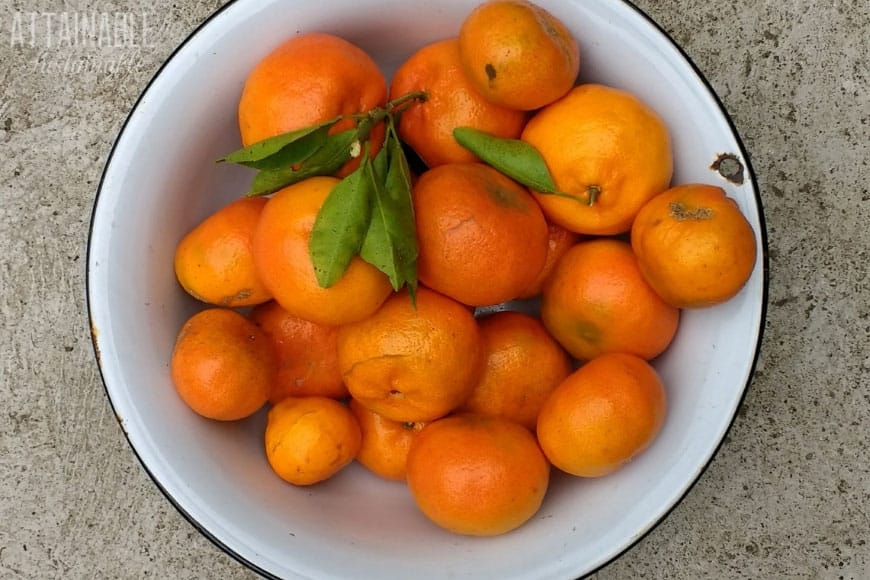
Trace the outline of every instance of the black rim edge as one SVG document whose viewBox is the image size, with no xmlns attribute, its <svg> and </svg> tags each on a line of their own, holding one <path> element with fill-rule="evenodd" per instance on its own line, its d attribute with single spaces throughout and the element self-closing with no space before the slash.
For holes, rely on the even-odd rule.
<svg viewBox="0 0 870 580">
<path fill-rule="evenodd" d="M 762 258 L 762 301 L 757 341 L 753 358 L 742 393 L 727 427 L 709 458 L 676 501 L 646 530 L 613 556 L 593 569 L 578 578 L 586 578 L 600 571 L 620 558 L 633 548 L 661 525 L 689 494 L 713 462 L 723 446 L 745 401 L 760 356 L 769 298 L 769 263 L 767 230 L 762 201 L 756 175 L 739 132 L 734 122 L 716 91 L 703 73 L 687 53 L 666 30 L 631 0 L 621 0 L 646 20 L 665 37 L 670 44 L 677 50 L 703 84 L 714 101 L 725 119 L 736 141 L 750 181 L 753 186 L 753 192 L 757 206 L 759 217 Z"/>
<path fill-rule="evenodd" d="M 101 382 L 118 424 L 139 464 L 163 495 L 182 516 L 198 531 L 222 551 L 240 563 L 256 573 L 271 580 L 282 580 L 240 555 L 213 535 L 177 502 L 175 498 L 164 488 L 143 460 L 133 443 L 115 407 L 106 383 L 95 329 L 91 299 L 90 264 L 94 223 L 94 219 L 105 179 L 118 145 L 130 121 L 135 114 L 141 102 L 159 76 L 174 58 L 202 29 L 237 1 L 230 0 L 226 4 L 217 9 L 191 31 L 171 52 L 148 81 L 127 115 L 108 153 L 98 185 L 91 212 L 86 253 L 85 270 L 85 289 L 91 344 L 97 364 Z"/>
<path fill-rule="evenodd" d="M 727 428 L 710 457 L 681 495 L 651 526 L 616 554 L 579 578 L 587 578 L 619 559 L 655 530 L 677 508 L 693 489 L 715 459 L 722 447 L 746 398 L 760 355 L 765 325 L 769 294 L 769 264 L 767 231 L 762 200 L 755 172 L 737 128 L 718 95 L 706 77 L 682 47 L 653 19 L 630 0 L 621 0 L 658 30 L 681 55 L 703 84 L 724 117 L 736 141 L 751 183 L 758 210 L 762 255 L 762 306 L 756 347 L 746 384 Z M 92 348 L 106 396 L 114 411 L 114 404 L 108 390 L 103 372 L 102 363 L 94 327 L 90 288 L 90 267 L 91 245 L 95 215 L 106 174 L 123 134 L 145 95 L 163 71 L 177 54 L 206 26 L 238 0 L 230 0 L 200 23 L 169 55 L 157 69 L 139 95 L 119 130 L 106 159 L 97 188 L 90 219 L 85 266 L 85 292 Z M 243 557 L 214 536 L 186 511 L 160 483 L 145 463 L 130 439 L 129 435 L 116 411 L 115 418 L 138 462 L 164 496 L 189 523 L 216 546 L 241 564 L 260 575 L 271 580 L 281 579 Z"/>
</svg>

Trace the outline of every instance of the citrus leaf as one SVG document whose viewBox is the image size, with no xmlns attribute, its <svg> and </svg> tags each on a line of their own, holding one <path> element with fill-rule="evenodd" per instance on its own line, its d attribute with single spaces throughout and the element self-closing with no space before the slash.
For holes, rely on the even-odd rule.
<svg viewBox="0 0 870 580">
<path fill-rule="evenodd" d="M 533 146 L 523 140 L 500 138 L 479 130 L 468 127 L 459 127 L 453 130 L 454 138 L 459 144 L 473 153 L 483 161 L 518 182 L 536 191 L 543 193 L 560 193 L 557 189 L 544 160 L 540 154 Z"/>
<path fill-rule="evenodd" d="M 352 151 L 354 144 L 358 142 L 358 133 L 356 129 L 349 129 L 344 131 L 327 136 L 324 144 L 297 167 L 290 167 L 282 169 L 261 170 L 257 173 L 247 194 L 249 196 L 265 195 L 270 194 L 284 187 L 314 176 L 333 175 L 352 157 Z"/>
<path fill-rule="evenodd" d="M 238 150 L 218 160 L 218 162 L 227 162 L 234 163 L 257 169 L 279 169 L 286 168 L 303 161 L 320 148 L 326 141 L 330 129 L 340 118 L 336 118 L 329 121 L 279 135 L 257 142 L 247 147 Z"/>
<path fill-rule="evenodd" d="M 394 290 L 398 290 L 406 284 L 413 302 L 415 294 L 417 281 L 416 259 L 417 255 L 416 231 L 411 193 L 410 171 L 400 142 L 394 134 L 388 134 L 385 145 L 375 158 L 370 176 L 372 183 L 373 200 L 371 222 L 360 252 L 361 257 L 387 275 Z M 388 132 L 393 133 L 391 126 Z"/>
<path fill-rule="evenodd" d="M 366 154 L 359 168 L 339 182 L 328 195 L 315 220 L 309 243 L 309 251 L 318 284 L 325 289 L 333 286 L 343 275 L 351 261 L 359 253 L 368 229 L 371 215 L 371 182 L 367 174 L 372 170 Z"/>
</svg>

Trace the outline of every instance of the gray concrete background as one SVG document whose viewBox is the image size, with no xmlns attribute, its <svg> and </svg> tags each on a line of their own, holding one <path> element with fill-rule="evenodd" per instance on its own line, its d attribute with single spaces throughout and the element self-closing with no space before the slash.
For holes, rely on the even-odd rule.
<svg viewBox="0 0 870 580">
<path fill-rule="evenodd" d="M 870 13 L 867 0 L 733 0 L 729 2 L 639 0 L 639 4 L 680 43 L 717 90 L 745 142 L 761 188 L 770 242 L 770 301 L 761 356 L 747 398 L 718 456 L 683 502 L 655 530 L 621 558 L 598 573 L 597 578 L 870 578 L 870 379 L 870 283 L 867 276 L 870 206 L 868 158 L 870 103 L 868 80 Z M 49 1 L 0 0 L 0 328 L 0 578 L 253 578 L 252 574 L 204 538 L 170 506 L 139 465 L 115 420 L 100 381 L 89 339 L 85 302 L 84 267 L 90 213 L 102 167 L 117 131 L 140 91 L 172 49 L 222 2 L 216 0 L 180 3 L 165 0 Z M 43 31 L 34 41 L 14 42 L 15 19 L 64 10 L 70 13 L 106 12 L 148 15 L 154 47 L 62 47 L 47 45 Z"/>
</svg>

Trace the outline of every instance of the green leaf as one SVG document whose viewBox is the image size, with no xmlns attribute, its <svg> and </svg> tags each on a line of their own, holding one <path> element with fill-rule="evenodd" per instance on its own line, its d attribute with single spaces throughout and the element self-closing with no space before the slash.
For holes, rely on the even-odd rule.
<svg viewBox="0 0 870 580">
<path fill-rule="evenodd" d="M 453 130 L 454 139 L 461 145 L 473 153 L 483 161 L 518 182 L 538 192 L 559 194 L 543 158 L 533 146 L 522 140 L 499 138 L 479 130 L 468 127 L 460 127 Z"/>
<path fill-rule="evenodd" d="M 398 290 L 406 284 L 413 302 L 415 296 L 417 281 L 417 254 L 416 231 L 411 191 L 410 171 L 400 142 L 390 126 L 386 143 L 376 157 L 369 175 L 372 181 L 373 201 L 371 222 L 361 249 L 360 256 L 388 276 L 394 290 Z M 381 173 L 386 164 L 385 174 Z"/>
<path fill-rule="evenodd" d="M 352 156 L 352 150 L 354 143 L 358 142 L 358 129 L 349 129 L 332 135 L 328 135 L 323 145 L 297 167 L 289 167 L 284 169 L 262 170 L 257 173 L 247 194 L 249 196 L 265 195 L 270 194 L 282 188 L 314 176 L 327 175 L 334 175 Z"/>
<path fill-rule="evenodd" d="M 303 161 L 325 144 L 330 128 L 340 119 L 336 118 L 329 121 L 269 138 L 255 143 L 247 147 L 238 150 L 218 160 L 220 162 L 227 162 L 239 164 L 249 167 L 264 170 L 270 170 L 287 168 Z"/>
<path fill-rule="evenodd" d="M 328 288 L 334 285 L 343 275 L 351 261 L 359 253 L 368 229 L 371 215 L 371 181 L 368 175 L 371 171 L 371 165 L 366 155 L 359 168 L 339 182 L 328 195 L 315 220 L 309 244 L 309 251 L 317 280 L 321 287 Z"/>
</svg>

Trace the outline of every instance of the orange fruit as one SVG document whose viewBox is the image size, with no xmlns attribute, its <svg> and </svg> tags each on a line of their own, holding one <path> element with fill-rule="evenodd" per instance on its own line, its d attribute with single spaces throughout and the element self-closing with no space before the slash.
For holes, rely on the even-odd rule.
<svg viewBox="0 0 870 580">
<path fill-rule="evenodd" d="M 490 305 L 517 298 L 536 280 L 546 261 L 548 241 L 547 225 L 539 206 L 528 190 L 489 166 L 479 163 L 442 165 L 424 172 L 414 188 L 414 203 L 418 240 L 418 277 L 427 286 L 468 305 L 479 306 Z"/>
<path fill-rule="evenodd" d="M 293 316 L 326 325 L 339 325 L 363 319 L 373 313 L 393 291 L 388 278 L 373 266 L 356 257 L 352 260 L 342 278 L 330 288 L 322 288 L 317 282 L 309 252 L 309 240 L 317 213 L 338 179 L 331 177 L 314 177 L 284 188 L 273 195 L 264 208 L 253 238 L 254 260 L 260 278 L 280 305 Z"/>
<path fill-rule="evenodd" d="M 340 327 L 338 338 L 338 358 L 343 377 L 352 397 L 373 411 L 395 421 L 406 422 L 430 421 L 447 414 L 464 402 L 479 378 L 483 364 L 483 351 L 477 322 L 467 308 L 451 299 L 423 287 L 417 289 L 416 305 L 412 304 L 406 292 L 397 293 L 387 300 L 377 312 L 364 320 Z"/>
<path fill-rule="evenodd" d="M 545 326 L 555 339 L 577 359 L 588 360 L 602 353 L 615 351 L 631 353 L 648 360 L 660 355 L 671 342 L 677 330 L 679 319 L 679 310 L 663 301 L 648 284 L 641 273 L 635 256 L 628 243 L 616 239 L 600 238 L 578 243 L 565 253 L 544 286 L 541 304 L 541 317 Z"/>
<path fill-rule="evenodd" d="M 478 319 L 483 340 L 486 363 L 481 379 L 463 405 L 460 410 L 507 418 L 534 431 L 539 410 L 550 393 L 572 370 L 570 359 L 558 343 L 552 338 L 538 319 L 519 312 L 503 311 Z"/>
<path fill-rule="evenodd" d="M 570 474 L 585 477 L 598 477 L 611 473 L 646 449 L 659 432 L 666 414 L 666 395 L 664 387 L 654 368 L 641 358 L 626 353 L 605 353 L 586 363 L 559 385 L 548 398 L 538 417 L 537 436 L 545 455 L 554 466 Z"/>
<path fill-rule="evenodd" d="M 253 307 L 248 318 L 267 333 L 274 345 L 278 360 L 277 376 L 269 396 L 270 402 L 274 404 L 289 396 L 301 397 L 318 395 L 339 399 L 347 397 L 349 393 L 344 385 L 338 365 L 337 348 L 337 327 L 319 324 L 293 316 L 274 301 Z"/>
<path fill-rule="evenodd" d="M 704 184 L 687 184 L 672 188 L 654 197 L 642 207 L 636 218 L 631 231 L 631 243 L 637 257 L 640 268 L 649 284 L 669 304 L 682 308 L 706 307 L 726 301 L 738 293 L 748 281 L 756 262 L 756 239 L 754 231 L 734 199 L 728 197 L 722 188 Z"/>
<path fill-rule="evenodd" d="M 267 138 L 320 123 L 339 116 L 364 112 L 385 103 L 387 91 L 386 81 L 378 66 L 368 54 L 357 46 L 340 37 L 324 33 L 307 33 L 292 38 L 284 42 L 256 64 L 246 79 L 238 106 L 238 118 L 242 144 L 247 146 Z M 331 129 L 331 133 L 353 128 L 355 121 L 345 118 Z M 372 134 L 373 151 L 380 145 L 384 127 L 380 124 Z M 359 164 L 354 158 L 339 173 L 346 174 Z"/>
<path fill-rule="evenodd" d="M 520 0 L 496 0 L 482 3 L 468 15 L 460 27 L 459 44 L 463 67 L 472 84 L 486 99 L 506 107 L 523 110 L 537 109 L 559 99 L 569 91 L 577 79 L 580 66 L 580 54 L 577 42 L 564 23 L 540 6 Z"/>
<path fill-rule="evenodd" d="M 598 84 L 584 84 L 573 89 L 563 98 L 543 108 L 529 120 L 521 137 L 540 152 L 548 167 L 558 190 L 577 197 L 573 199 L 552 195 L 536 194 L 548 219 L 574 232 L 595 235 L 609 235 L 627 232 L 639 208 L 653 196 L 667 189 L 672 175 L 673 160 L 668 130 L 661 118 L 647 105 L 630 93 Z"/>
<path fill-rule="evenodd" d="M 260 198 L 241 198 L 230 203 L 207 217 L 184 236 L 176 247 L 174 258 L 174 268 L 178 281 L 187 292 L 199 300 L 212 304 L 229 307 L 242 307 L 261 303 L 270 299 L 271 295 L 257 275 L 254 263 L 252 245 L 253 234 L 266 201 Z"/>
<path fill-rule="evenodd" d="M 460 65 L 458 41 L 454 38 L 433 43 L 418 50 L 399 67 L 392 80 L 390 88 L 390 99 L 395 99 L 410 92 L 425 91 L 428 99 L 413 104 L 401 114 L 398 126 L 399 135 L 420 157 L 430 167 L 450 163 L 478 161 L 477 157 L 454 140 L 453 131 L 456 127 L 469 126 L 505 138 L 519 138 L 527 116 L 522 112 L 502 107 L 486 100 L 472 88 Z"/>
<path fill-rule="evenodd" d="M 276 357 L 268 337 L 255 325 L 238 312 L 222 308 L 209 308 L 192 315 L 180 329 L 171 357 L 170 368 L 171 378 L 180 397 L 190 408 L 203 417 L 225 421 L 238 420 L 252 415 L 265 404 L 276 375 Z"/>
<path fill-rule="evenodd" d="M 533 283 L 524 292 L 519 295 L 520 298 L 528 298 L 539 295 L 543 288 L 544 283 L 554 269 L 557 262 L 568 249 L 580 240 L 579 235 L 553 223 L 548 223 L 548 243 L 547 252 L 544 265 L 541 271 Z"/>
<path fill-rule="evenodd" d="M 361 432 L 357 420 L 348 408 L 337 401 L 327 397 L 312 396 L 308 397 L 287 397 L 269 410 L 264 438 L 267 460 L 272 468 L 283 480 L 298 486 L 311 485 L 330 478 L 353 460 L 361 445 Z"/>
<path fill-rule="evenodd" d="M 427 424 L 423 422 L 403 422 L 391 420 L 372 411 L 355 399 L 350 398 L 349 407 L 356 417 L 361 428 L 362 442 L 356 457 L 357 461 L 372 472 L 387 479 L 405 481 L 407 456 L 411 443 L 416 435 Z"/>
<path fill-rule="evenodd" d="M 407 460 L 407 483 L 417 505 L 424 515 L 436 524 L 455 533 L 482 536 L 502 534 L 518 527 L 530 519 L 539 509 L 549 484 L 550 466 L 531 432 L 519 425 L 503 418 L 463 413 L 438 420 L 424 427 L 412 443 Z"/>
</svg>

